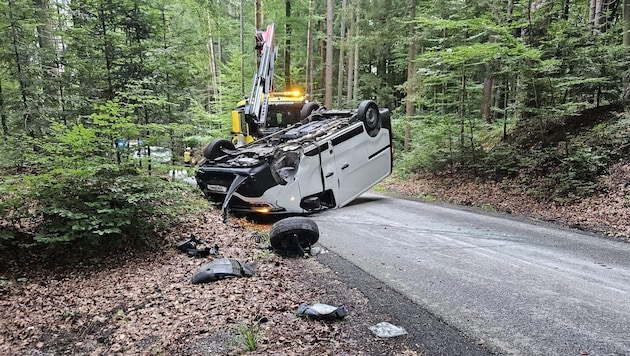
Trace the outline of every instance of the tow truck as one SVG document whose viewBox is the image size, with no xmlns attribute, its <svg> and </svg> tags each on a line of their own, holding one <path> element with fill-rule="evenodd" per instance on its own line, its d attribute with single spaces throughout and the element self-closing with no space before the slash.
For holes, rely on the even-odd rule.
<svg viewBox="0 0 630 356">
<path fill-rule="evenodd" d="M 235 110 L 231 112 L 232 130 L 232 141 L 236 147 L 250 143 L 255 140 L 297 123 L 302 119 L 301 114 L 302 108 L 307 102 L 305 95 L 298 90 L 289 90 L 282 92 L 273 92 L 274 65 L 278 50 L 274 44 L 275 34 L 275 24 L 268 25 L 265 31 L 256 31 L 256 48 L 258 59 L 258 70 L 254 75 L 249 98 L 238 102 Z"/>
</svg>

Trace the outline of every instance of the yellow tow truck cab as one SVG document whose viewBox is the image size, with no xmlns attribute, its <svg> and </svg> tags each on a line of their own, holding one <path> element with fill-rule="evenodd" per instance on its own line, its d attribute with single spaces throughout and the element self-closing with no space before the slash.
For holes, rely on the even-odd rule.
<svg viewBox="0 0 630 356">
<path fill-rule="evenodd" d="M 306 102 L 305 96 L 300 91 L 288 91 L 284 92 L 273 92 L 269 94 L 265 126 L 258 129 L 259 132 L 250 132 L 251 126 L 246 122 L 245 109 L 248 100 L 242 100 L 238 102 L 235 110 L 231 112 L 232 128 L 232 141 L 235 146 L 241 146 L 254 141 L 256 137 L 263 137 L 299 122 L 301 118 L 300 113 L 302 108 Z"/>
</svg>

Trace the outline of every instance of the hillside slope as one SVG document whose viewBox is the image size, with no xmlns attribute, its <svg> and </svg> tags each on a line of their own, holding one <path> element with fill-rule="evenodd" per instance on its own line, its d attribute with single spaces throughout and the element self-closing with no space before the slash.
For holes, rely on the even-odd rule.
<svg viewBox="0 0 630 356">
<path fill-rule="evenodd" d="M 573 203 L 540 202 L 518 189 L 510 189 L 509 183 L 503 182 L 499 183 L 467 176 L 443 175 L 420 175 L 412 178 L 390 177 L 380 185 L 390 193 L 407 197 L 446 202 L 459 205 L 477 207 L 487 210 L 510 214 L 516 216 L 555 223 L 569 227 L 630 241 L 630 164 L 617 164 L 610 169 L 610 174 L 602 178 L 602 183 L 607 189 L 591 197 Z"/>
<path fill-rule="evenodd" d="M 503 141 L 485 153 L 487 159 L 475 170 L 476 174 L 455 169 L 437 174 L 421 173 L 411 177 L 390 177 L 382 185 L 387 191 L 411 197 L 442 201 L 461 205 L 472 206 L 534 219 L 552 222 L 583 230 L 601 233 L 614 238 L 630 239 L 630 124 L 630 120 L 622 104 L 611 104 L 584 110 L 576 114 L 558 118 L 530 120 L 513 129 Z"/>
</svg>

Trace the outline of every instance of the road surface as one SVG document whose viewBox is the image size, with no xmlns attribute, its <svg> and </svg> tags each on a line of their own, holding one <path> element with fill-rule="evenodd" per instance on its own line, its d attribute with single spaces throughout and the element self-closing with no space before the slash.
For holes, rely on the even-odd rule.
<svg viewBox="0 0 630 356">
<path fill-rule="evenodd" d="M 440 205 L 400 199 L 370 193 L 365 194 L 352 205 L 312 216 L 320 228 L 320 244 L 405 296 L 418 306 L 418 312 L 427 312 L 498 354 L 519 355 L 630 355 L 630 244 L 556 227 Z"/>
</svg>

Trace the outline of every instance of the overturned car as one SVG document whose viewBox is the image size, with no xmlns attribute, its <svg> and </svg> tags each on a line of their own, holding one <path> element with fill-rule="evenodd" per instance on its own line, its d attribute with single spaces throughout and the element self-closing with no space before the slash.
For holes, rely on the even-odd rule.
<svg viewBox="0 0 630 356">
<path fill-rule="evenodd" d="M 302 110 L 303 121 L 258 139 L 247 145 L 236 147 L 230 141 L 222 139 L 212 141 L 204 150 L 204 157 L 196 173 L 197 184 L 207 198 L 221 206 L 224 214 L 229 210 L 248 213 L 308 213 L 330 208 L 341 208 L 391 174 L 393 161 L 390 110 L 380 109 L 374 101 L 366 100 L 361 103 L 357 109 L 347 110 L 326 110 L 313 103 L 306 104 Z"/>
</svg>

